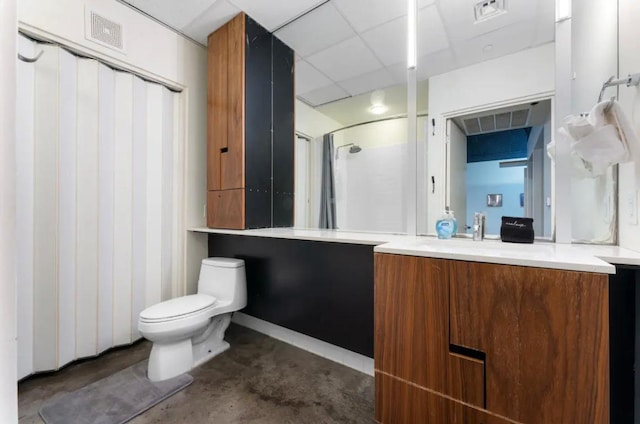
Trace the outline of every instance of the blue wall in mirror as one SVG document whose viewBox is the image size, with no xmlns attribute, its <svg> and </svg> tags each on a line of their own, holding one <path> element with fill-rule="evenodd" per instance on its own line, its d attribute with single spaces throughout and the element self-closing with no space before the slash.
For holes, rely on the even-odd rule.
<svg viewBox="0 0 640 424">
<path fill-rule="evenodd" d="M 487 161 L 504 160 L 527 157 L 527 142 L 532 128 L 524 128 L 477 135 L 471 135 L 467 137 L 467 163 L 483 162 Z"/>
</svg>

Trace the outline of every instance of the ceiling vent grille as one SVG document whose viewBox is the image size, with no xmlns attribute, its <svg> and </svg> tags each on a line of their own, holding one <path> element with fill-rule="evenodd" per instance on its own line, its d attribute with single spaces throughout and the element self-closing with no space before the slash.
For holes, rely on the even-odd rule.
<svg viewBox="0 0 640 424">
<path fill-rule="evenodd" d="M 87 11 L 85 19 L 85 36 L 87 39 L 100 44 L 120 51 L 124 51 L 124 41 L 122 25 L 118 23 L 108 19 L 101 15 L 93 11 Z"/>
<path fill-rule="evenodd" d="M 488 116 L 484 116 L 479 118 L 480 120 L 480 125 L 483 132 L 492 131 L 496 129 L 495 124 L 494 115 L 490 115 Z"/>
<path fill-rule="evenodd" d="M 522 127 L 527 125 L 529 119 L 530 109 L 522 109 L 524 110 L 519 110 L 512 112 L 512 126 L 515 127 Z"/>
<path fill-rule="evenodd" d="M 475 18 L 475 23 L 480 23 L 504 14 L 507 13 L 507 0 L 485 0 L 475 4 L 474 10 Z"/>
<path fill-rule="evenodd" d="M 500 113 L 495 115 L 496 127 L 497 130 L 504 130 L 510 128 L 511 124 L 511 115 L 510 111 L 505 113 Z"/>
<path fill-rule="evenodd" d="M 467 134 L 469 134 L 469 135 L 478 133 L 481 131 L 479 122 L 477 118 L 473 118 L 469 119 L 465 119 L 464 122 Z"/>
</svg>

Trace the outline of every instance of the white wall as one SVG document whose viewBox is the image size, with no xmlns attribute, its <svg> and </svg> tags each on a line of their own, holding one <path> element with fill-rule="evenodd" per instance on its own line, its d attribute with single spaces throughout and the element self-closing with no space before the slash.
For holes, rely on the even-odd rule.
<svg viewBox="0 0 640 424">
<path fill-rule="evenodd" d="M 555 50 L 553 42 L 538 47 L 452 71 L 429 79 L 429 119 L 435 119 L 435 136 L 430 128 L 428 132 L 427 173 L 427 181 L 418 181 L 418 193 L 427 193 L 427 211 L 418 210 L 418 217 L 427 215 L 427 219 L 419 219 L 418 226 L 418 233 L 435 233 L 435 223 L 445 206 L 445 170 L 443 165 L 445 161 L 445 118 L 509 104 L 516 104 L 543 97 L 553 96 L 555 84 L 554 64 L 555 60 Z M 430 178 L 432 174 L 436 179 L 435 192 L 432 194 Z"/>
<path fill-rule="evenodd" d="M 313 138 L 322 137 L 323 134 L 330 132 L 342 127 L 343 125 L 337 121 L 318 111 L 304 103 L 296 99 L 295 104 L 295 129 Z"/>
<path fill-rule="evenodd" d="M 407 151 L 406 118 L 361 126 L 342 131 L 340 143 L 336 143 L 336 146 L 352 142 L 363 148 L 360 152 L 351 154 L 348 147 L 341 149 L 334 163 L 337 225 L 338 229 L 350 231 L 365 231 L 401 233 L 405 231 L 406 212 L 403 206 L 404 192 L 403 182 Z M 387 133 L 381 129 L 387 127 L 404 127 L 404 139 L 401 135 L 403 131 Z M 357 132 L 360 136 L 350 135 Z"/>
<path fill-rule="evenodd" d="M 0 151 L 0 422 L 10 424 L 18 421 L 17 401 L 17 356 L 16 349 L 17 324 L 15 258 L 16 251 L 15 242 L 15 175 L 16 171 L 15 162 L 16 72 L 16 0 L 0 0 L 0 94 Z"/>
<path fill-rule="evenodd" d="M 640 3 L 634 0 L 619 0 L 619 76 L 640 72 L 640 56 L 637 45 L 640 35 Z M 640 163 L 628 163 L 619 165 L 619 209 L 620 213 L 619 232 L 619 245 L 640 252 L 640 226 L 630 224 L 627 219 L 626 214 L 627 205 L 625 204 L 629 195 L 635 192 L 637 198 L 640 187 Z M 619 99 L 624 110 L 632 119 L 636 132 L 640 135 L 640 91 L 638 87 L 627 88 L 621 86 Z M 636 216 L 640 215 L 640 208 L 636 208 Z"/>
<path fill-rule="evenodd" d="M 200 260 L 207 255 L 207 235 L 187 233 L 186 228 L 201 226 L 205 223 L 204 210 L 206 191 L 206 49 L 146 17 L 133 9 L 114 0 L 20 0 L 18 14 L 19 26 L 22 31 L 63 44 L 163 83 L 183 90 L 178 108 L 182 111 L 181 123 L 186 138 L 173 160 L 177 163 L 176 182 L 178 189 L 174 194 L 177 219 L 175 243 L 181 258 L 172 270 L 181 284 L 172 290 L 175 295 L 195 291 Z M 125 41 L 125 52 L 120 52 L 89 41 L 85 39 L 85 9 L 93 10 L 123 25 Z"/>
</svg>

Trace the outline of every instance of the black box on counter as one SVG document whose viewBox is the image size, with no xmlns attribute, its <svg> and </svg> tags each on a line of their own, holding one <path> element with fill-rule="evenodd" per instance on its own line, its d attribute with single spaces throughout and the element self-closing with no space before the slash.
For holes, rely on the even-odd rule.
<svg viewBox="0 0 640 424">
<path fill-rule="evenodd" d="M 509 217 L 503 216 L 500 231 L 501 240 L 504 242 L 519 243 L 533 243 L 534 239 L 533 220 L 532 218 L 518 217 Z"/>
</svg>

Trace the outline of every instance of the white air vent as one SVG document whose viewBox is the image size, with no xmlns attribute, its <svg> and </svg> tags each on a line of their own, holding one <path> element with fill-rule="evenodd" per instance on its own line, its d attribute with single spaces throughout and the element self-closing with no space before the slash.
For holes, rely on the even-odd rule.
<svg viewBox="0 0 640 424">
<path fill-rule="evenodd" d="M 490 112 L 487 114 L 479 114 L 461 118 L 467 135 L 471 135 L 499 131 L 523 128 L 529 125 L 530 112 L 531 108 L 521 109 L 502 111 L 498 111 L 494 113 Z"/>
<path fill-rule="evenodd" d="M 97 43 L 120 51 L 124 51 L 124 37 L 122 25 L 118 23 L 106 18 L 100 14 L 92 10 L 86 10 L 85 19 L 85 37 L 89 40 Z"/>
<path fill-rule="evenodd" d="M 485 0 L 476 4 L 474 8 L 475 18 L 475 23 L 482 22 L 494 18 L 503 14 L 507 13 L 507 0 Z"/>
</svg>

